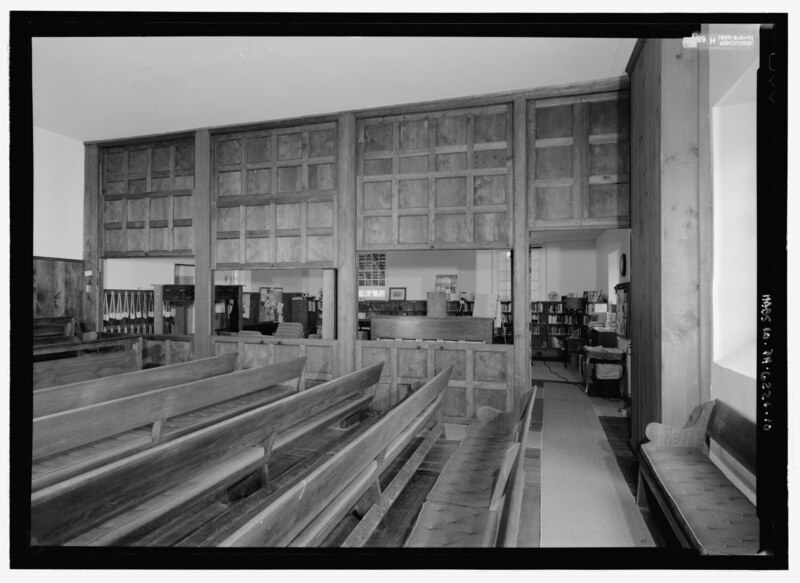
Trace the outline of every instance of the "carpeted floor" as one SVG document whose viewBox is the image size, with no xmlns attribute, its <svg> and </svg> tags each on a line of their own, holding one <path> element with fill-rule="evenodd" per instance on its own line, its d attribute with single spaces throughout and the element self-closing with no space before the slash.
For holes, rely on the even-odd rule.
<svg viewBox="0 0 800 583">
<path fill-rule="evenodd" d="M 544 382 L 542 394 L 544 408 L 541 453 L 541 547 L 654 547 L 654 541 L 645 523 L 589 398 L 575 384 Z"/>
</svg>

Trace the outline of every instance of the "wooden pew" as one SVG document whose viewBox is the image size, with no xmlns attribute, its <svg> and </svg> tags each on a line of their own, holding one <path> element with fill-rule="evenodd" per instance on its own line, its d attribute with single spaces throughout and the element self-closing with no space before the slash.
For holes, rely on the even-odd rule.
<svg viewBox="0 0 800 583">
<path fill-rule="evenodd" d="M 517 543 L 524 485 L 524 462 L 525 448 L 536 390 L 528 391 L 515 411 L 503 412 L 484 406 L 477 413 L 478 421 L 471 425 L 458 448 L 448 462 L 428 495 L 411 533 L 404 546 L 409 547 L 489 547 L 493 546 L 514 547 Z"/>
<path fill-rule="evenodd" d="M 33 493 L 31 500 L 31 530 L 33 545 L 126 545 L 149 530 L 168 521 L 195 502 L 216 493 L 223 494 L 228 487 L 257 471 L 268 476 L 268 461 L 272 452 L 284 450 L 303 437 L 348 417 L 371 402 L 383 363 L 372 366 L 229 418 L 76 476 Z M 174 408 L 179 392 L 164 401 Z M 215 377 L 222 379 L 251 370 Z"/>
<path fill-rule="evenodd" d="M 245 521 L 227 532 L 212 544 L 224 547 L 257 546 L 319 546 L 347 512 L 360 500 L 408 443 L 433 422 L 432 433 L 437 437 L 442 428 L 440 414 L 441 400 L 452 370 L 448 368 L 400 403 L 334 455 L 279 495 L 268 500 L 247 517 Z"/>
<path fill-rule="evenodd" d="M 754 555 L 759 553 L 759 522 L 757 509 L 732 481 L 728 479 L 709 457 L 711 440 L 752 474 L 756 474 L 756 424 L 719 399 L 696 406 L 684 428 L 671 427 L 655 422 L 648 423 L 645 433 L 649 441 L 641 445 L 639 452 L 639 474 L 637 501 L 641 507 L 651 507 L 649 499 L 654 498 L 682 546 L 694 549 L 704 555 Z"/>
<path fill-rule="evenodd" d="M 38 346 L 33 349 L 34 360 L 33 367 L 33 388 L 37 389 L 119 374 L 142 369 L 141 337 L 125 337 L 125 338 L 105 339 L 83 342 L 71 342 Z M 48 358 L 51 360 L 37 360 L 41 358 Z"/>
<path fill-rule="evenodd" d="M 34 461 L 32 487 L 35 491 L 145 449 L 286 396 L 296 390 L 297 386 L 279 386 L 288 381 L 300 378 L 306 360 L 302 358 L 261 368 L 232 372 L 237 356 L 232 354 L 70 385 L 35 391 L 34 411 L 43 413 L 33 419 L 32 457 Z"/>
<path fill-rule="evenodd" d="M 33 414 L 34 418 L 88 406 L 157 389 L 227 373 L 234 371 L 238 354 L 232 353 L 219 356 L 133 372 L 35 390 L 33 394 Z"/>
</svg>

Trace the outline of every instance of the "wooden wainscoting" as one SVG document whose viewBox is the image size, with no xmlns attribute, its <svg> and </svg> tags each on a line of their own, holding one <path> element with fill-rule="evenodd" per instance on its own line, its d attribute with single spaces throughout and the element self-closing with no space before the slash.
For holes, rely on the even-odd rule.
<svg viewBox="0 0 800 583">
<path fill-rule="evenodd" d="M 481 406 L 488 405 L 501 410 L 510 410 L 515 405 L 513 345 L 472 344 L 452 342 L 378 341 L 356 341 L 356 366 L 359 368 L 382 361 L 386 363 L 376 392 L 375 408 L 384 410 L 394 406 L 410 392 L 417 389 L 441 371 L 452 365 L 453 369 L 443 400 L 443 415 L 450 420 L 474 419 L 476 410 Z"/>
<path fill-rule="evenodd" d="M 336 340 L 293 338 L 278 338 L 267 336 L 252 336 L 248 337 L 236 336 L 219 336 L 211 338 L 214 345 L 214 355 L 218 355 L 238 351 L 237 370 L 269 365 L 294 359 L 303 356 L 307 358 L 304 374 L 300 382 L 300 391 L 309 388 L 334 378 L 338 375 L 337 367 L 338 349 Z"/>
</svg>

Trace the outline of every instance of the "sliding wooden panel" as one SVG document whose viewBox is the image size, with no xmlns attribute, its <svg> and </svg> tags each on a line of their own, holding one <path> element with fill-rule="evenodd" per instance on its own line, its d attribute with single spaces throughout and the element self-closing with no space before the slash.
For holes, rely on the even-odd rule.
<svg viewBox="0 0 800 583">
<path fill-rule="evenodd" d="M 102 148 L 101 204 L 104 257 L 149 256 L 190 256 L 194 254 L 193 204 L 192 197 L 194 187 L 195 157 L 193 137 Z"/>
<path fill-rule="evenodd" d="M 515 404 L 513 346 L 485 344 L 393 341 L 356 341 L 357 368 L 381 362 L 385 363 L 376 392 L 376 409 L 388 410 L 449 366 L 453 366 L 451 377 L 442 402 L 443 414 L 452 419 L 465 419 L 474 418 L 476 410 L 483 406 L 491 406 L 501 410 L 510 410 Z"/>
<path fill-rule="evenodd" d="M 512 132 L 511 109 L 507 104 L 477 108 L 399 116 L 363 119 L 358 124 L 357 208 L 359 225 L 357 243 L 359 249 L 501 248 L 510 246 L 510 213 L 512 165 Z"/>
<path fill-rule="evenodd" d="M 289 266 L 334 267 L 335 231 L 334 225 L 337 189 L 337 133 L 336 122 L 313 125 L 222 134 L 213 137 L 213 179 L 214 217 L 212 221 L 214 264 L 217 269 L 262 268 Z"/>
<path fill-rule="evenodd" d="M 294 339 L 288 338 L 217 336 L 212 339 L 215 355 L 238 352 L 236 370 L 265 366 L 294 359 L 303 356 L 307 359 L 300 385 L 301 390 L 315 386 L 338 376 L 338 347 L 336 341 L 316 339 Z"/>
<path fill-rule="evenodd" d="M 629 151 L 629 118 L 630 100 L 626 92 L 607 92 L 536 100 L 528 103 L 527 161 L 529 226 L 536 229 L 621 228 L 630 226 Z"/>
</svg>

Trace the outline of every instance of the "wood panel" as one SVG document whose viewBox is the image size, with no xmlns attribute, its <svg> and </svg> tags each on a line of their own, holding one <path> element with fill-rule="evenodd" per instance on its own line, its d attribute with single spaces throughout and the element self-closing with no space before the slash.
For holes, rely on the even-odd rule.
<svg viewBox="0 0 800 583">
<path fill-rule="evenodd" d="M 336 197 L 338 188 L 338 161 L 337 123 L 329 123 L 218 134 L 213 137 L 213 192 L 214 208 L 212 224 L 214 265 L 219 269 L 262 268 L 281 266 L 307 266 L 330 267 L 334 266 Z"/>
<path fill-rule="evenodd" d="M 485 404 L 503 410 L 510 410 L 516 401 L 514 390 L 514 360 L 513 345 L 467 344 L 454 342 L 356 341 L 357 363 L 358 368 L 384 361 L 383 373 L 379 382 L 375 405 L 380 410 L 386 410 L 393 406 L 434 376 L 452 366 L 452 372 L 442 401 L 443 415 L 453 420 L 474 418 L 476 410 Z"/>
<path fill-rule="evenodd" d="M 662 384 L 661 373 L 662 366 L 660 345 L 661 331 L 661 256 L 660 233 L 661 218 L 660 193 L 661 73 L 660 42 L 647 40 L 644 45 L 631 75 L 631 126 L 632 162 L 631 185 L 633 191 L 630 265 L 631 277 L 631 305 L 636 306 L 636 316 L 631 318 L 631 345 L 638 347 L 632 358 L 631 384 L 632 392 L 632 442 L 636 447 L 645 436 L 645 426 L 652 421 L 660 421 Z"/>
<path fill-rule="evenodd" d="M 215 355 L 238 352 L 236 370 L 265 366 L 294 359 L 300 357 L 306 357 L 305 369 L 299 385 L 301 391 L 337 377 L 338 373 L 338 341 L 317 339 L 301 339 L 248 336 L 217 336 L 212 339 L 214 345 L 213 350 Z"/>
<path fill-rule="evenodd" d="M 542 229 L 587 228 L 622 228 L 630 225 L 629 154 L 629 116 L 630 103 L 628 91 L 621 91 L 542 99 L 528 102 L 527 131 L 528 223 L 531 228 Z"/>
<path fill-rule="evenodd" d="M 193 215 L 190 202 L 195 183 L 195 147 L 193 138 L 181 138 L 101 148 L 101 230 L 105 257 L 146 256 L 190 256 L 194 254 L 193 237 Z"/>
<path fill-rule="evenodd" d="M 83 273 L 83 261 L 79 260 L 33 257 L 33 318 L 58 317 L 71 317 L 81 322 L 83 313 L 83 295 L 82 291 Z"/>
<path fill-rule="evenodd" d="M 697 54 L 681 49 L 680 42 L 647 40 L 632 69 L 632 151 L 633 227 L 631 235 L 631 271 L 639 275 L 631 278 L 632 305 L 636 307 L 636 315 L 631 320 L 631 342 L 638 348 L 632 360 L 633 438 L 635 444 L 643 437 L 646 423 L 656 421 L 679 427 L 701 399 L 700 372 L 700 247 L 698 165 Z"/>
<path fill-rule="evenodd" d="M 512 131 L 511 108 L 503 104 L 476 108 L 412 115 L 362 119 L 358 125 L 357 206 L 359 223 L 357 249 L 497 248 L 508 247 L 510 243 L 509 230 L 512 166 Z"/>
</svg>

